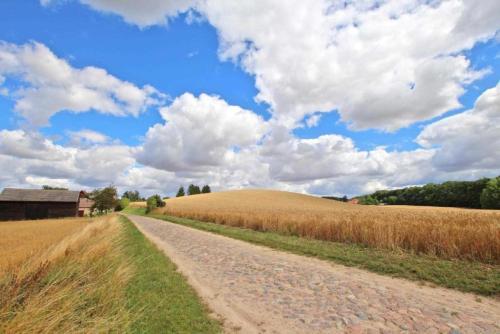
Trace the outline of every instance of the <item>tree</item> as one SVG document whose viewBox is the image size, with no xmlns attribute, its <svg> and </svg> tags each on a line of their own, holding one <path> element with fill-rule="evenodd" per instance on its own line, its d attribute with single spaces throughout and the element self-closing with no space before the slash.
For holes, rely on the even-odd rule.
<svg viewBox="0 0 500 334">
<path fill-rule="evenodd" d="M 360 198 L 359 199 L 359 204 L 368 205 L 378 205 L 379 203 L 377 199 L 369 195 L 368 196 L 364 196 Z"/>
<path fill-rule="evenodd" d="M 122 196 L 122 198 L 127 198 L 132 202 L 142 201 L 140 195 L 138 191 L 125 191 Z"/>
<path fill-rule="evenodd" d="M 149 213 L 157 207 L 157 203 L 156 198 L 155 196 L 152 196 L 148 198 L 147 201 L 146 213 Z"/>
<path fill-rule="evenodd" d="M 163 207 L 167 204 L 162 200 L 162 197 L 160 195 L 156 194 L 150 197 L 154 197 L 156 202 L 156 206 L 159 207 Z"/>
<path fill-rule="evenodd" d="M 342 198 L 342 202 L 348 202 L 348 199 L 346 195 L 345 194 Z"/>
<path fill-rule="evenodd" d="M 201 193 L 211 193 L 211 189 L 209 185 L 204 185 L 202 188 Z"/>
<path fill-rule="evenodd" d="M 185 194 L 184 187 L 182 186 L 180 186 L 176 195 L 176 197 L 181 197 L 185 196 Z"/>
<path fill-rule="evenodd" d="M 480 200 L 481 202 L 481 207 L 484 209 L 500 209 L 500 175 L 499 177 L 493 178 L 489 180 L 482 192 Z"/>
<path fill-rule="evenodd" d="M 92 207 L 91 211 L 97 210 L 98 213 L 101 214 L 113 209 L 117 206 L 117 192 L 115 186 L 109 186 L 102 189 L 96 189 L 90 194 L 90 198 L 95 201 Z"/>
<path fill-rule="evenodd" d="M 191 184 L 190 184 L 188 188 L 188 195 L 193 195 L 200 194 L 201 192 L 199 186 L 198 186 Z"/>
<path fill-rule="evenodd" d="M 51 186 L 47 185 L 43 185 L 42 188 L 44 190 L 68 190 L 68 188 L 58 187 Z"/>
</svg>

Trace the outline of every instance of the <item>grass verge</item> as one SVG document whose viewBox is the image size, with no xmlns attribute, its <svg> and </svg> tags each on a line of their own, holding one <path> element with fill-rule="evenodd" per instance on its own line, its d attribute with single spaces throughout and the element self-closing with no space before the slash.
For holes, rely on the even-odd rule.
<svg viewBox="0 0 500 334">
<path fill-rule="evenodd" d="M 188 284 L 183 276 L 176 271 L 176 266 L 159 250 L 125 217 L 120 217 L 124 227 L 125 238 L 123 244 L 125 253 L 134 265 L 135 271 L 128 284 L 126 290 L 127 305 L 132 312 L 136 312 L 141 315 L 133 321 L 129 329 L 130 333 L 217 333 L 221 331 L 219 323 L 208 316 L 206 307 L 200 301 L 196 293 Z"/>
<path fill-rule="evenodd" d="M 318 258 L 349 266 L 356 267 L 381 274 L 393 276 L 458 290 L 488 296 L 500 296 L 500 266 L 479 263 L 460 260 L 445 260 L 430 256 L 416 255 L 402 251 L 398 252 L 364 247 L 357 245 L 322 241 L 278 234 L 271 232 L 261 232 L 253 230 L 197 221 L 190 219 L 154 214 L 148 216 L 190 227 L 269 247 L 275 249 Z M 145 215 L 145 210 L 140 208 L 130 208 L 125 213 Z"/>
</svg>

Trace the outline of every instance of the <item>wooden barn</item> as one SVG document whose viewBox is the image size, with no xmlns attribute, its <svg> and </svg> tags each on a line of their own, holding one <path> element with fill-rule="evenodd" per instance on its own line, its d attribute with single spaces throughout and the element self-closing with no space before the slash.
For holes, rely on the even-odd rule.
<svg viewBox="0 0 500 334">
<path fill-rule="evenodd" d="M 75 217 L 79 215 L 79 210 L 80 200 L 84 193 L 79 191 L 59 190 L 18 189 L 10 188 L 5 188 L 0 195 L 0 220 L 23 220 L 66 217 Z"/>
</svg>

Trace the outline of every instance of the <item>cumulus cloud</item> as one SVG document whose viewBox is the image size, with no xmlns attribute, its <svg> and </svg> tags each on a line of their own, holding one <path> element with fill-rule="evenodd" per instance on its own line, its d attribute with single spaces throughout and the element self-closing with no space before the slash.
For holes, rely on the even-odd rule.
<svg viewBox="0 0 500 334">
<path fill-rule="evenodd" d="M 22 130 L 0 130 L 0 154 L 26 159 L 36 159 L 46 161 L 64 160 L 71 154 L 71 150 L 64 149 L 63 147 L 56 145 L 51 141 L 47 139 L 40 134 L 36 133 L 29 133 Z"/>
<path fill-rule="evenodd" d="M 197 98 L 188 92 L 174 100 L 170 106 L 161 109 L 160 112 L 166 124 L 157 124 L 148 130 L 144 145 L 136 156 L 139 162 L 153 167 L 170 171 L 190 171 L 205 170 L 210 167 L 219 166 L 227 164 L 235 152 L 256 144 L 266 131 L 266 125 L 262 118 L 250 111 L 236 106 L 229 105 L 219 97 L 202 94 Z"/>
<path fill-rule="evenodd" d="M 205 0 L 196 1 L 150 1 L 138 11 L 133 1 L 81 0 L 94 3 L 94 8 L 116 12 L 129 22 L 142 26 L 165 22 L 160 18 L 175 15 L 191 6 L 202 14 L 218 30 L 220 42 L 220 57 L 224 60 L 232 60 L 241 65 L 243 69 L 254 76 L 259 93 L 256 99 L 270 103 L 275 118 L 283 125 L 294 127 L 308 114 L 338 110 L 343 121 L 348 122 L 353 129 L 375 128 L 390 131 L 438 116 L 452 109 L 460 107 L 459 97 L 464 93 L 464 86 L 486 74 L 487 70 L 473 70 L 469 61 L 461 52 L 472 48 L 475 43 L 493 38 L 500 26 L 500 1 L 484 0 L 479 7 L 473 0 L 456 0 L 424 2 L 415 0 L 370 1 L 352 2 L 319 0 L 257 1 Z M 139 13 L 136 19 L 129 13 Z"/>
<path fill-rule="evenodd" d="M 51 116 L 61 111 L 67 110 L 77 113 L 95 110 L 101 113 L 123 116 L 129 115 L 137 116 L 148 107 L 160 104 L 164 96 L 152 87 L 147 85 L 141 88 L 129 82 L 123 81 L 109 74 L 103 69 L 94 67 L 74 68 L 64 59 L 59 58 L 44 45 L 36 42 L 20 45 L 11 44 L 0 41 L 0 77 L 8 77 L 21 83 L 21 87 L 9 94 L 16 102 L 14 110 L 28 120 L 32 125 L 39 126 L 47 125 Z"/>
<path fill-rule="evenodd" d="M 424 147 L 437 147 L 437 153 L 434 158 L 433 162 L 440 170 L 452 172 L 463 170 L 495 170 L 500 173 L 500 83 L 496 87 L 486 90 L 477 100 L 473 109 L 459 114 L 442 119 L 425 127 L 415 141 Z"/>
</svg>

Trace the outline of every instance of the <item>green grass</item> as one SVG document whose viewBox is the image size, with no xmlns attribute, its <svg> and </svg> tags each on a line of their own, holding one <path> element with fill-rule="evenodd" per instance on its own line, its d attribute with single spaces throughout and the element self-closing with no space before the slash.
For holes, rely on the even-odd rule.
<svg viewBox="0 0 500 334">
<path fill-rule="evenodd" d="M 188 284 L 183 276 L 176 271 L 176 266 L 158 249 L 125 217 L 121 217 L 125 232 L 123 244 L 126 255 L 131 261 L 135 270 L 133 275 L 128 283 L 126 292 L 127 306 L 133 312 L 139 314 L 138 318 L 134 320 L 130 327 L 130 333 L 221 333 L 220 323 L 209 317 L 207 308 L 201 302 L 194 290 Z"/>
<path fill-rule="evenodd" d="M 269 247 L 275 249 L 318 258 L 344 265 L 368 270 L 376 273 L 393 276 L 454 289 L 489 296 L 500 296 L 500 266 L 486 265 L 481 263 L 456 260 L 445 260 L 429 256 L 416 255 L 406 252 L 398 252 L 364 247 L 357 245 L 322 241 L 278 234 L 271 232 L 263 232 L 182 218 L 170 216 L 152 214 L 148 216 L 182 225 Z M 126 213 L 145 215 L 145 209 L 127 209 Z"/>
</svg>

